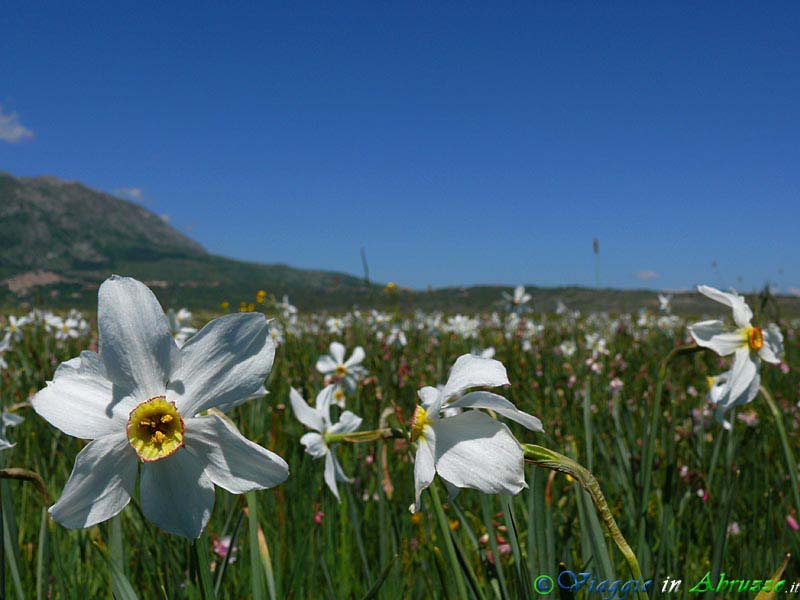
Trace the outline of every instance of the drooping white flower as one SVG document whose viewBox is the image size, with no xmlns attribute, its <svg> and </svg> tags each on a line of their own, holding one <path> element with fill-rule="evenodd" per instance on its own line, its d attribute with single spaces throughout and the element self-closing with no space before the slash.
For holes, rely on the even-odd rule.
<svg viewBox="0 0 800 600">
<path fill-rule="evenodd" d="M 24 418 L 14 413 L 13 413 L 4 410 L 0 416 L 0 451 L 9 449 L 14 447 L 16 444 L 9 441 L 6 434 L 6 429 L 9 427 L 14 427 L 20 424 L 24 421 Z"/>
<path fill-rule="evenodd" d="M 329 353 L 320 357 L 316 364 L 316 369 L 326 377 L 326 384 L 334 381 L 341 382 L 349 393 L 353 393 L 356 389 L 359 381 L 366 375 L 367 371 L 361 364 L 365 357 L 365 351 L 361 346 L 357 346 L 350 357 L 345 361 L 346 350 L 345 346 L 338 342 L 332 342 L 329 348 Z"/>
<path fill-rule="evenodd" d="M 311 408 L 294 388 L 290 388 L 290 400 L 296 418 L 304 425 L 314 431 L 303 435 L 300 441 L 306 448 L 306 452 L 314 458 L 325 458 L 324 479 L 326 484 L 337 499 L 340 500 L 336 481 L 351 483 L 352 479 L 345 475 L 336 457 L 336 443 L 329 444 L 326 438 L 329 435 L 352 433 L 360 427 L 362 418 L 349 411 L 341 412 L 338 423 L 332 424 L 330 416 L 330 406 L 332 402 L 335 385 L 328 385 L 317 395 L 315 407 Z"/>
<path fill-rule="evenodd" d="M 761 360 L 775 364 L 780 363 L 780 357 L 783 352 L 783 337 L 777 325 L 771 324 L 765 329 L 753 326 L 751 322 L 753 314 L 743 297 L 734 292 L 727 293 L 708 286 L 700 285 L 697 290 L 704 295 L 731 308 L 736 327 L 731 327 L 718 320 L 703 321 L 690 326 L 689 331 L 697 344 L 712 350 L 721 356 L 735 355 L 732 368 L 727 372 L 717 377 L 711 388 L 709 399 L 717 405 L 717 418 L 726 428 L 730 428 L 730 423 L 724 419 L 724 413 L 734 407 L 752 401 L 758 393 L 760 382 L 760 372 Z"/>
<path fill-rule="evenodd" d="M 77 456 L 73 470 L 58 502 L 49 509 L 54 520 L 69 528 L 85 528 L 115 516 L 128 504 L 141 468 L 140 491 L 142 511 L 147 518 L 166 531 L 196 539 L 206 525 L 214 505 L 214 484 L 236 494 L 273 487 L 288 478 L 288 466 L 280 457 L 243 437 L 228 420 L 216 415 L 198 416 L 211 408 L 225 411 L 265 393 L 264 381 L 271 368 L 275 351 L 264 316 L 257 313 L 235 313 L 211 321 L 179 350 L 172 337 L 167 318 L 154 295 L 142 282 L 114 275 L 100 286 L 98 307 L 99 353 L 86 351 L 59 366 L 53 380 L 31 400 L 36 413 L 70 436 L 91 440 Z"/>
<path fill-rule="evenodd" d="M 458 358 L 453 366 L 447 382 L 442 388 L 424 387 L 417 392 L 422 404 L 416 407 L 411 424 L 411 440 L 417 443 L 415 465 L 415 501 L 411 511 L 420 510 L 420 493 L 432 483 L 434 475 L 438 473 L 452 495 L 462 488 L 476 489 L 486 493 L 516 494 L 526 487 L 524 475 L 524 457 L 522 449 L 506 425 L 479 410 L 466 410 L 450 417 L 445 414 L 446 409 L 487 409 L 521 424 L 532 431 L 543 432 L 539 419 L 518 409 L 504 397 L 485 391 L 464 392 L 473 387 L 496 387 L 509 384 L 505 367 L 498 360 L 481 358 L 467 354 Z"/>
<path fill-rule="evenodd" d="M 503 301 L 507 310 L 518 314 L 524 312 L 528 309 L 527 304 L 531 299 L 531 295 L 525 292 L 525 287 L 520 285 L 515 288 L 512 294 L 506 292 L 502 292 Z"/>
</svg>

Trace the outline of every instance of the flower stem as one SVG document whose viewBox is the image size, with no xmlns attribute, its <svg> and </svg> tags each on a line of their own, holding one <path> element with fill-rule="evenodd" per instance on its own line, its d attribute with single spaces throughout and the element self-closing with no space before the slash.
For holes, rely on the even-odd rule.
<svg viewBox="0 0 800 600">
<path fill-rule="evenodd" d="M 324 439 L 326 444 L 332 444 L 345 442 L 354 443 L 367 443 L 383 439 L 406 438 L 406 436 L 399 430 L 391 428 L 381 428 L 381 429 L 359 432 L 336 434 L 325 434 Z"/>
<path fill-rule="evenodd" d="M 642 580 L 642 573 L 637 558 L 620 531 L 597 481 L 589 471 L 573 460 L 556 452 L 538 445 L 522 444 L 526 461 L 538 466 L 557 471 L 570 475 L 588 492 L 598 513 L 618 548 L 623 555 L 635 580 Z M 648 599 L 647 592 L 640 591 L 637 596 L 643 600 Z"/>
<path fill-rule="evenodd" d="M 677 357 L 703 351 L 703 347 L 692 344 L 674 348 L 661 362 L 658 370 L 652 410 L 650 416 L 650 422 L 644 440 L 642 466 L 640 482 L 641 486 L 641 496 L 639 509 L 640 517 L 638 531 L 637 552 L 643 554 L 646 536 L 647 510 L 651 489 L 653 464 L 658 428 L 658 422 L 660 415 L 663 389 L 663 385 L 667 375 L 667 369 L 672 360 Z"/>
<path fill-rule="evenodd" d="M 765 399 L 774 418 L 781 442 L 789 474 L 792 484 L 793 497 L 796 509 L 800 514 L 800 491 L 798 488 L 798 478 L 797 471 L 798 465 L 790 446 L 780 411 L 772 396 L 762 383 L 760 390 Z"/>
<path fill-rule="evenodd" d="M 450 560 L 458 590 L 458 597 L 465 600 L 468 596 L 466 586 L 460 564 L 451 537 L 451 532 L 448 520 L 444 512 L 438 493 L 435 482 L 433 482 L 429 488 L 437 517 L 445 543 L 448 555 Z"/>
<path fill-rule="evenodd" d="M 33 471 L 22 468 L 10 467 L 11 468 L 0 469 L 0 479 L 13 479 L 32 482 L 31 483 L 36 487 L 42 498 L 46 506 L 52 505 L 52 500 L 47 489 L 45 482 L 39 474 Z"/>
</svg>

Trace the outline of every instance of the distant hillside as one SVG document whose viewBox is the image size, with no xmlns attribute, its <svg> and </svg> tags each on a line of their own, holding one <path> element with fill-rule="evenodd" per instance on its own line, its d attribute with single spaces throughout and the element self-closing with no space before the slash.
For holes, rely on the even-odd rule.
<svg viewBox="0 0 800 600">
<path fill-rule="evenodd" d="M 214 256 L 144 207 L 76 183 L 52 177 L 19 178 L 0 172 L 0 306 L 36 305 L 94 307 L 98 285 L 111 273 L 130 275 L 148 283 L 166 305 L 214 309 L 224 300 L 235 306 L 241 301 L 251 301 L 260 288 L 278 297 L 286 293 L 301 310 L 345 310 L 353 306 L 452 311 L 483 311 L 497 308 L 501 292 L 510 288 L 499 286 L 477 286 L 417 291 L 402 289 L 389 297 L 380 285 L 367 285 L 361 278 L 341 273 L 300 269 L 278 264 L 258 264 Z M 535 311 L 553 311 L 558 300 L 580 311 L 634 312 L 643 307 L 655 310 L 659 307 L 655 292 L 646 290 L 589 289 L 578 287 L 543 288 L 527 285 Z M 719 306 L 695 293 L 677 294 L 672 302 L 675 311 L 682 314 L 721 313 Z M 777 304 L 783 315 L 800 316 L 800 298 L 780 297 Z"/>
<path fill-rule="evenodd" d="M 234 303 L 251 299 L 257 290 L 264 289 L 278 296 L 286 293 L 305 308 L 348 307 L 369 297 L 380 288 L 366 285 L 360 278 L 340 273 L 298 269 L 283 265 L 267 265 L 238 261 L 209 254 L 198 244 L 143 207 L 82 185 L 52 177 L 19 178 L 0 172 L 0 303 L 10 305 L 21 302 L 90 305 L 96 301 L 96 287 L 111 273 L 130 275 L 148 282 L 167 304 L 214 307 L 224 300 Z"/>
</svg>

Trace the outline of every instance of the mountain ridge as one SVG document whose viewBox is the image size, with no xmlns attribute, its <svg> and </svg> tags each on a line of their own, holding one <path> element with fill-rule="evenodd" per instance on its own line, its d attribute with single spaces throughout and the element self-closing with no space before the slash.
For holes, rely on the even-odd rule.
<svg viewBox="0 0 800 600">
<path fill-rule="evenodd" d="M 345 310 L 354 306 L 451 311 L 495 309 L 502 292 L 510 286 L 490 285 L 455 286 L 419 291 L 402 288 L 388 295 L 382 287 L 351 274 L 237 260 L 208 253 L 202 245 L 179 231 L 146 207 L 76 182 L 52 176 L 19 177 L 0 171 L 0 305 L 27 305 L 94 306 L 98 285 L 112 273 L 132 276 L 148 283 L 165 304 L 214 309 L 222 303 L 252 302 L 256 291 L 262 289 L 279 298 L 286 293 L 303 310 Z M 654 290 L 589 289 L 574 285 L 546 288 L 528 285 L 536 310 L 552 311 L 560 299 L 572 309 L 632 312 L 643 307 L 656 310 L 659 306 Z M 672 305 L 677 312 L 698 314 L 718 308 L 695 292 L 675 293 Z M 800 298 L 780 297 L 777 304 L 791 314 L 800 314 Z"/>
</svg>

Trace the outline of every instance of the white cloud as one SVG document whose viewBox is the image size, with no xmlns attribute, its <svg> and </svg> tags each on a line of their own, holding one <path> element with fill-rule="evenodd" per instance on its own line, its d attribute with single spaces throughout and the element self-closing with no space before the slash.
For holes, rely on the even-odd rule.
<svg viewBox="0 0 800 600">
<path fill-rule="evenodd" d="M 21 124 L 17 113 L 13 112 L 6 114 L 0 106 L 0 140 L 10 143 L 16 143 L 28 139 L 33 138 L 33 132 L 29 129 Z"/>
<path fill-rule="evenodd" d="M 144 195 L 142 189 L 135 187 L 129 188 L 121 188 L 116 190 L 115 193 L 119 196 L 128 199 L 140 202 L 143 200 Z"/>
<path fill-rule="evenodd" d="M 800 288 L 793 287 L 789 287 L 787 291 L 789 294 L 800 297 Z"/>
<path fill-rule="evenodd" d="M 648 281 L 653 280 L 660 279 L 661 275 L 659 273 L 652 270 L 642 270 L 636 273 L 636 278 L 640 280 Z"/>
</svg>

